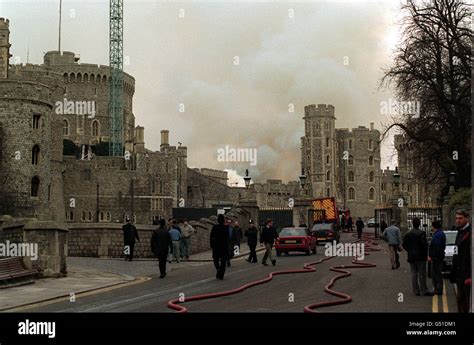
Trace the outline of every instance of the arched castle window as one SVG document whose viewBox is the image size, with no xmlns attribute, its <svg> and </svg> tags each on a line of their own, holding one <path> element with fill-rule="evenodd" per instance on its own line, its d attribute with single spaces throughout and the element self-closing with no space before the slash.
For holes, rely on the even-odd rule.
<svg viewBox="0 0 474 345">
<path fill-rule="evenodd" d="M 69 77 L 67 73 L 64 73 L 63 78 L 64 76 L 64 82 L 67 82 L 65 83 L 69 82 Z"/>
<path fill-rule="evenodd" d="M 374 182 L 374 173 L 372 170 L 369 174 L 369 182 Z"/>
<path fill-rule="evenodd" d="M 330 164 L 330 155 L 327 155 L 326 158 L 326 164 Z"/>
<path fill-rule="evenodd" d="M 85 73 L 84 76 L 84 82 L 87 83 L 89 82 L 89 77 L 87 73 Z"/>
<path fill-rule="evenodd" d="M 349 171 L 348 176 L 348 181 L 350 182 L 354 182 L 355 178 L 354 176 L 354 172 L 353 171 Z"/>
<path fill-rule="evenodd" d="M 371 167 L 373 164 L 373 156 L 369 156 L 368 163 Z"/>
<path fill-rule="evenodd" d="M 330 146 L 330 138 L 326 138 L 326 148 L 329 148 Z"/>
<path fill-rule="evenodd" d="M 96 83 L 100 83 L 101 81 L 101 75 L 97 75 L 96 78 Z"/>
<path fill-rule="evenodd" d="M 84 211 L 82 212 L 81 221 L 85 221 L 86 219 L 86 212 Z"/>
<path fill-rule="evenodd" d="M 330 181 L 331 180 L 330 176 L 331 178 L 330 174 L 330 170 L 329 169 L 326 173 L 326 181 Z"/>
<path fill-rule="evenodd" d="M 69 134 L 69 124 L 68 120 L 64 119 L 63 122 L 63 135 L 68 136 Z"/>
<path fill-rule="evenodd" d="M 90 76 L 90 81 L 91 83 L 95 83 L 96 82 L 95 77 L 94 73 L 93 75 L 92 73 Z"/>
<path fill-rule="evenodd" d="M 96 137 L 100 135 L 99 122 L 98 120 L 94 120 L 92 123 L 92 136 Z"/>
<path fill-rule="evenodd" d="M 107 82 L 107 77 L 104 75 L 102 78 L 102 83 L 106 84 Z"/>
<path fill-rule="evenodd" d="M 74 73 L 70 73 L 69 77 L 69 81 L 71 82 L 75 82 L 76 80 L 75 74 Z"/>
<path fill-rule="evenodd" d="M 40 181 L 38 177 L 39 176 L 34 176 L 31 181 L 31 197 L 38 197 L 38 194 Z"/>
<path fill-rule="evenodd" d="M 373 149 L 373 144 L 372 140 L 369 140 L 368 143 L 368 149 L 371 150 Z"/>
<path fill-rule="evenodd" d="M 348 163 L 349 166 L 353 166 L 354 164 L 354 158 L 353 156 L 349 156 Z"/>
<path fill-rule="evenodd" d="M 39 161 L 39 157 L 40 149 L 38 145 L 34 145 L 32 151 L 32 165 L 38 165 Z"/>
<path fill-rule="evenodd" d="M 355 189 L 353 187 L 349 187 L 348 192 L 348 199 L 351 200 L 355 200 Z"/>
<path fill-rule="evenodd" d="M 82 82 L 83 80 L 82 79 L 82 75 L 83 74 L 79 73 L 77 75 L 77 82 Z"/>
<path fill-rule="evenodd" d="M 375 199 L 375 190 L 372 186 L 369 190 L 369 201 L 374 201 Z"/>
</svg>

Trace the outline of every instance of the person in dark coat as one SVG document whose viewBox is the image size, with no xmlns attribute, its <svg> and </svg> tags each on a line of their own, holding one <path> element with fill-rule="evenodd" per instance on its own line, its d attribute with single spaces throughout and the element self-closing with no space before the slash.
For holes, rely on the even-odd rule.
<svg viewBox="0 0 474 345">
<path fill-rule="evenodd" d="M 364 226 L 365 226 L 363 221 L 362 220 L 360 216 L 356 222 L 356 225 L 358 237 L 359 241 L 361 239 L 362 233 Z"/>
<path fill-rule="evenodd" d="M 267 267 L 268 265 L 266 261 L 269 257 L 274 267 L 276 264 L 276 259 L 274 258 L 272 249 L 275 239 L 278 239 L 278 234 L 273 225 L 273 219 L 268 219 L 261 233 L 260 242 L 264 244 L 266 251 L 262 260 L 262 264 Z"/>
<path fill-rule="evenodd" d="M 450 279 L 452 283 L 455 283 L 457 287 L 457 296 L 458 312 L 463 313 L 468 313 L 470 308 L 472 278 L 471 265 L 471 252 L 472 230 L 469 220 L 469 213 L 465 210 L 460 210 L 456 212 L 456 223 L 458 231 L 456 239 L 457 252 L 453 256 L 453 265 Z"/>
<path fill-rule="evenodd" d="M 151 238 L 151 249 L 154 254 L 158 259 L 159 263 L 160 274 L 160 278 L 164 278 L 166 275 L 166 267 L 167 257 L 169 252 L 169 248 L 172 243 L 170 233 L 166 227 L 166 223 L 164 219 L 154 220 L 154 225 L 159 225 L 159 228 L 154 231 Z"/>
<path fill-rule="evenodd" d="M 388 226 L 388 225 L 384 219 L 382 219 L 380 225 L 380 233 L 382 234 Z"/>
<path fill-rule="evenodd" d="M 253 221 L 254 220 L 250 220 L 248 229 L 245 232 L 245 237 L 247 237 L 247 243 L 249 247 L 250 252 L 249 256 L 247 260 L 249 262 L 254 263 L 258 262 L 257 258 L 256 249 L 257 243 L 258 231 Z"/>
<path fill-rule="evenodd" d="M 236 222 L 235 220 L 234 224 L 234 228 L 236 244 L 239 248 L 240 250 L 240 244 L 243 237 L 242 229 L 241 228 L 237 220 Z"/>
<path fill-rule="evenodd" d="M 225 222 L 224 215 L 220 214 L 218 216 L 218 224 L 214 225 L 211 231 L 210 236 L 210 246 L 212 250 L 212 255 L 217 272 L 216 275 L 216 279 L 223 280 L 226 268 L 226 265 L 229 254 L 229 230 Z"/>
<path fill-rule="evenodd" d="M 432 281 L 434 289 L 434 293 L 438 295 L 443 295 L 443 283 L 442 268 L 445 256 L 446 241 L 446 237 L 444 232 L 442 229 L 442 225 L 440 221 L 436 220 L 432 222 L 432 230 L 434 231 L 429 248 L 429 259 L 431 262 L 431 267 Z"/>
<path fill-rule="evenodd" d="M 136 227 L 132 224 L 131 223 L 130 219 L 127 215 L 126 219 L 126 223 L 122 228 L 124 236 L 125 258 L 126 261 L 132 261 L 133 259 L 135 240 L 139 241 L 139 238 L 138 233 Z"/>
<path fill-rule="evenodd" d="M 345 230 L 349 231 L 353 231 L 353 223 L 352 216 L 349 215 L 348 219 L 347 220 L 347 229 Z"/>
<path fill-rule="evenodd" d="M 231 267 L 231 263 L 230 261 L 234 256 L 235 248 L 237 241 L 237 237 L 236 232 L 233 226 L 232 220 L 228 218 L 226 220 L 226 224 L 228 231 L 229 236 L 228 239 L 228 249 L 229 253 L 227 259 L 227 267 Z"/>
<path fill-rule="evenodd" d="M 413 293 L 418 296 L 420 295 L 425 296 L 431 296 L 434 294 L 428 291 L 426 283 L 426 267 L 428 255 L 428 245 L 425 232 L 419 229 L 421 222 L 419 218 L 413 218 L 412 223 L 413 229 L 406 233 L 403 239 L 402 247 L 406 250 L 408 258 L 407 260 L 410 264 L 412 280 Z"/>
</svg>

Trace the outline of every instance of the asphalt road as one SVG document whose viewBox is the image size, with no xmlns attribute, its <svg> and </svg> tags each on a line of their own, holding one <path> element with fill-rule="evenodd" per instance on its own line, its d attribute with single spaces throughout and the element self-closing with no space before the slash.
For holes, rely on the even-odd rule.
<svg viewBox="0 0 474 345">
<path fill-rule="evenodd" d="M 270 265 L 266 267 L 259 263 L 253 264 L 246 262 L 244 258 L 232 260 L 232 267 L 228 268 L 223 282 L 215 279 L 215 266 L 210 262 L 169 272 L 165 279 L 158 279 L 158 275 L 152 275 L 152 279 L 143 283 L 82 297 L 77 295 L 75 302 L 59 302 L 32 308 L 24 311 L 29 312 L 175 312 L 167 307 L 167 301 L 183 296 L 187 297 L 195 295 L 234 289 L 247 283 L 264 278 L 272 271 L 291 269 L 301 269 L 305 263 L 317 261 L 324 257 L 324 246 L 318 246 L 318 254 L 309 256 L 297 254 L 283 255 L 277 259 L 276 268 Z M 409 268 L 403 253 L 401 257 L 402 267 L 395 271 L 391 270 L 385 243 L 380 243 L 381 250 L 365 257 L 365 261 L 376 264 L 374 268 L 351 268 L 352 276 L 337 281 L 333 289 L 351 295 L 353 301 L 347 304 L 317 309 L 322 312 L 409 312 L 456 311 L 453 286 L 446 282 L 447 293 L 444 299 L 445 305 L 443 310 L 443 298 L 436 298 L 436 309 L 433 297 L 418 297 L 413 295 L 411 291 Z M 183 303 L 190 312 L 302 312 L 305 305 L 320 302 L 340 299 L 324 292 L 324 287 L 332 277 L 339 274 L 328 269 L 335 265 L 351 265 L 351 257 L 336 257 L 315 266 L 317 272 L 282 275 L 275 276 L 271 282 L 250 288 L 239 294 L 212 299 Z M 353 235 L 344 233 L 341 238 L 342 243 L 354 241 Z M 259 261 L 263 254 L 259 252 Z"/>
</svg>

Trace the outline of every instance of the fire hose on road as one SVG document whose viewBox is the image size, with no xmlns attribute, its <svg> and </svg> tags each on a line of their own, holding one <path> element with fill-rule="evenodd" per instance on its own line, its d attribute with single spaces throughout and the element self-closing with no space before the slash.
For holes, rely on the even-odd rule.
<svg viewBox="0 0 474 345">
<path fill-rule="evenodd" d="M 284 270 L 269 273 L 266 278 L 248 283 L 237 288 L 220 292 L 196 295 L 188 297 L 178 298 L 168 301 L 167 307 L 181 313 L 187 313 L 188 309 L 181 304 L 185 303 L 200 300 L 210 299 L 233 295 L 244 291 L 249 288 L 270 282 L 274 276 L 287 274 L 308 273 L 315 272 L 316 268 L 312 267 L 337 256 L 328 256 L 317 261 L 304 264 L 303 269 Z M 354 258 L 351 266 L 341 265 L 331 267 L 330 270 L 341 274 L 332 278 L 324 289 L 326 293 L 342 298 L 341 300 L 331 301 L 326 301 L 304 306 L 304 312 L 315 312 L 314 309 L 329 306 L 337 305 L 351 302 L 352 298 L 351 296 L 331 289 L 337 280 L 350 276 L 352 272 L 343 269 L 354 268 L 363 268 L 376 267 L 375 264 L 360 262 Z M 380 249 L 371 248 L 374 242 L 370 235 L 364 235 L 362 240 L 365 244 L 364 249 L 364 255 L 370 255 L 369 251 L 379 251 Z M 358 240 L 351 243 L 360 242 Z"/>
</svg>

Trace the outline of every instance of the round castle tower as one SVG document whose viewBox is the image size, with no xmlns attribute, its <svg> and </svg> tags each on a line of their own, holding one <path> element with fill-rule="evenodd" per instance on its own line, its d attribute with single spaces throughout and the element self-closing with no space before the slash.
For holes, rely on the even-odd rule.
<svg viewBox="0 0 474 345">
<path fill-rule="evenodd" d="M 32 65 L 9 67 L 10 52 L 9 33 L 9 21 L 4 19 L 0 18 L 0 177 L 0 214 L 9 214 L 16 217 L 35 217 L 41 220 L 48 220 L 63 221 L 65 216 L 63 202 L 61 165 L 62 159 L 62 128 L 61 120 L 54 112 L 54 100 L 62 94 L 63 88 L 61 75 L 49 72 Z"/>
</svg>

